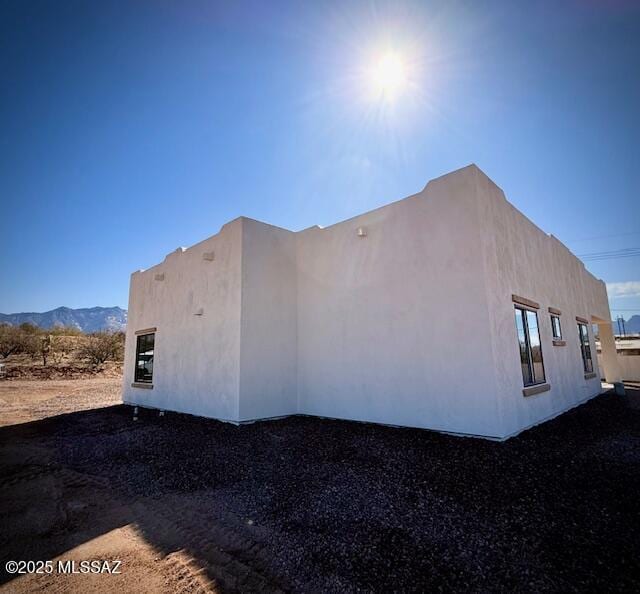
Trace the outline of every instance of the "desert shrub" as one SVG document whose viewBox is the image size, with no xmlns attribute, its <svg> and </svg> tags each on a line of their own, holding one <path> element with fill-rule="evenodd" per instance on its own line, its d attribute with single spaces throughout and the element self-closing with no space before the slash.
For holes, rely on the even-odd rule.
<svg viewBox="0 0 640 594">
<path fill-rule="evenodd" d="M 44 367 L 52 360 L 55 365 L 60 364 L 65 357 L 75 353 L 76 357 L 95 366 L 101 365 L 109 360 L 122 361 L 124 349 L 125 332 L 112 332 L 104 331 L 86 335 L 76 328 L 62 327 L 51 329 L 42 329 L 30 323 L 24 323 L 19 326 L 14 326 L 7 324 L 0 324 L 0 356 L 5 359 L 11 355 L 23 354 L 28 356 L 32 359 L 40 358 Z"/>
<path fill-rule="evenodd" d="M 5 359 L 11 355 L 21 352 L 22 348 L 22 333 L 19 328 L 6 324 L 0 324 L 0 355 Z"/>
<path fill-rule="evenodd" d="M 66 326 L 58 325 L 46 331 L 53 336 L 74 336 L 76 337 L 84 335 L 83 331 L 77 327 L 71 326 Z"/>
<path fill-rule="evenodd" d="M 95 367 L 103 364 L 109 360 L 117 361 L 122 360 L 124 343 L 123 338 L 124 334 L 121 332 L 111 332 L 104 331 L 93 333 L 87 336 L 83 343 L 79 348 L 77 352 L 78 358 L 86 361 Z"/>
<path fill-rule="evenodd" d="M 54 363 L 59 364 L 64 360 L 64 358 L 73 355 L 78 348 L 78 346 L 85 338 L 83 334 L 79 336 L 61 335 L 53 334 L 51 337 L 51 355 Z"/>
<path fill-rule="evenodd" d="M 37 357 L 41 358 L 44 366 L 46 366 L 51 356 L 56 363 L 60 361 L 62 357 L 67 351 L 67 346 L 61 349 L 60 339 L 65 337 L 57 337 L 53 339 L 48 330 L 43 330 L 29 323 L 24 323 L 19 326 L 13 326 L 5 324 L 0 325 L 0 356 L 6 358 L 12 355 L 24 354 L 34 359 Z"/>
<path fill-rule="evenodd" d="M 41 354 L 42 344 L 42 335 L 34 334 L 22 334 L 21 341 L 21 347 L 19 352 L 28 355 L 33 359 L 37 356 Z M 46 365 L 46 360 L 44 364 Z"/>
<path fill-rule="evenodd" d="M 25 322 L 19 325 L 19 330 L 25 335 L 37 335 L 42 333 L 42 330 L 37 326 L 29 322 Z"/>
<path fill-rule="evenodd" d="M 41 331 L 36 327 L 27 323 L 17 327 L 4 324 L 0 326 L 0 354 L 4 358 L 14 354 L 26 354 L 33 358 L 41 352 L 42 343 L 41 336 Z"/>
<path fill-rule="evenodd" d="M 114 352 L 113 360 L 115 361 L 122 362 L 124 359 L 124 353 L 126 333 L 122 331 L 113 331 L 114 338 L 118 343 L 118 345 Z"/>
</svg>

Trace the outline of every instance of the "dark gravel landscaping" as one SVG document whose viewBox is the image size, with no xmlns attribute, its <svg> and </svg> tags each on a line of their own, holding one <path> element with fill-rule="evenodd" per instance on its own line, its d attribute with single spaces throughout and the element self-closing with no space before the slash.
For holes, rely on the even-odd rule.
<svg viewBox="0 0 640 594">
<path fill-rule="evenodd" d="M 55 450 L 55 463 L 74 472 L 99 477 L 126 505 L 165 506 L 186 542 L 171 544 L 183 546 L 218 579 L 212 557 L 217 549 L 237 558 L 245 575 L 250 568 L 265 579 L 261 587 L 300 591 L 444 590 L 467 591 L 640 591 L 640 425 L 639 392 L 627 398 L 606 394 L 554 420 L 503 443 L 449 436 L 427 431 L 300 417 L 258 423 L 239 427 L 185 415 L 142 411 L 138 422 L 132 422 L 132 408 L 123 406 L 63 416 L 31 424 L 31 438 Z M 137 519 L 148 538 L 168 550 L 160 519 L 155 522 Z M 228 530 L 226 543 L 205 535 L 221 522 Z M 2 438 L 27 439 L 18 426 L 2 429 Z M 221 583 L 247 590 L 253 587 L 241 580 Z"/>
</svg>

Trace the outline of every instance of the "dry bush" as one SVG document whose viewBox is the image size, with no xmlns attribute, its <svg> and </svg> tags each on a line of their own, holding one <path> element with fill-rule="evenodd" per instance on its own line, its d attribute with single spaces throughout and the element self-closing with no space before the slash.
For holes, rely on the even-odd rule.
<svg viewBox="0 0 640 594">
<path fill-rule="evenodd" d="M 78 349 L 78 345 L 82 343 L 85 339 L 85 334 L 73 335 L 52 334 L 51 337 L 51 357 L 56 365 L 60 365 L 64 360 L 72 357 Z"/>
<path fill-rule="evenodd" d="M 13 326 L 6 324 L 0 325 L 0 355 L 5 359 L 12 355 L 28 355 L 32 360 L 39 356 L 42 360 L 44 367 L 51 357 L 55 363 L 59 363 L 65 355 L 69 354 L 74 349 L 70 345 L 69 340 L 78 340 L 76 332 L 74 328 L 74 338 L 63 336 L 59 334 L 52 335 L 49 330 L 41 329 L 29 323 L 24 323 L 19 326 Z"/>
<path fill-rule="evenodd" d="M 11 372 L 21 377 L 35 376 L 40 377 L 52 377 L 57 374 L 80 373 L 97 373 L 109 368 L 104 363 L 114 361 L 116 370 L 123 359 L 125 334 L 121 332 L 99 332 L 87 335 L 74 328 L 41 329 L 27 323 L 20 326 L 13 326 L 6 324 L 0 324 L 0 358 L 9 359 Z"/>
<path fill-rule="evenodd" d="M 77 337 L 84 336 L 84 332 L 80 329 L 76 327 L 72 326 L 65 326 L 59 325 L 46 331 L 47 333 L 53 336 L 70 337 Z"/>
<path fill-rule="evenodd" d="M 124 343 L 124 333 L 120 332 L 113 332 L 101 331 L 87 336 L 77 351 L 78 358 L 86 361 L 93 366 L 98 366 L 104 364 L 107 360 L 117 361 L 121 361 L 123 357 Z"/>
<path fill-rule="evenodd" d="M 22 334 L 19 328 L 6 324 L 0 324 L 0 355 L 5 359 L 11 355 L 16 354 L 22 351 Z"/>
<path fill-rule="evenodd" d="M 31 324 L 25 323 L 18 327 L 5 324 L 0 325 L 0 354 L 5 359 L 11 355 L 24 354 L 31 356 L 33 358 L 40 353 L 42 348 L 41 331 Z"/>
<path fill-rule="evenodd" d="M 37 326 L 28 322 L 24 322 L 18 327 L 21 332 L 25 335 L 38 335 L 43 333 L 43 330 Z"/>
<path fill-rule="evenodd" d="M 36 358 L 41 352 L 42 345 L 42 341 L 41 336 L 34 334 L 23 334 L 22 336 L 21 347 L 19 352 L 30 356 L 32 360 Z"/>
</svg>

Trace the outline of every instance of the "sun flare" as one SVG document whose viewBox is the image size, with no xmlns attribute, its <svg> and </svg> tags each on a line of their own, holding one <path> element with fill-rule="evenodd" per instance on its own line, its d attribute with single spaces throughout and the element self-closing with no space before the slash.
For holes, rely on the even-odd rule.
<svg viewBox="0 0 640 594">
<path fill-rule="evenodd" d="M 380 57 L 370 71 L 370 76 L 373 89 L 376 94 L 387 100 L 393 100 L 401 93 L 407 82 L 407 68 L 405 63 L 401 56 L 395 53 L 389 52 Z"/>
</svg>

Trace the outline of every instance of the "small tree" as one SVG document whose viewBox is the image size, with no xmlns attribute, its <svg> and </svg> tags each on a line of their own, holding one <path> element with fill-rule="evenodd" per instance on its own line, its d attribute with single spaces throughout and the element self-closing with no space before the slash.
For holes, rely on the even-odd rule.
<svg viewBox="0 0 640 594">
<path fill-rule="evenodd" d="M 11 355 L 20 352 L 22 347 L 22 336 L 19 328 L 6 324 L 0 324 L 0 355 L 5 359 Z"/>
<path fill-rule="evenodd" d="M 78 357 L 87 361 L 94 366 L 99 366 L 103 364 L 108 360 L 120 360 L 122 351 L 122 341 L 119 333 L 114 333 L 102 331 L 91 334 L 87 337 L 84 343 L 78 350 Z"/>
<path fill-rule="evenodd" d="M 19 325 L 19 330 L 25 335 L 38 335 L 41 331 L 37 326 L 29 322 L 25 322 Z"/>
<path fill-rule="evenodd" d="M 41 354 L 42 344 L 41 337 L 36 334 L 29 334 L 21 333 L 20 342 L 20 348 L 18 352 L 23 353 L 30 356 L 32 360 L 37 356 Z"/>
<path fill-rule="evenodd" d="M 77 340 L 76 336 L 72 336 L 59 334 L 51 334 L 51 350 L 50 354 L 55 364 L 60 364 L 64 359 L 67 356 L 77 348 Z"/>
<path fill-rule="evenodd" d="M 122 362 L 124 359 L 124 351 L 126 334 L 122 331 L 114 331 L 113 334 L 114 340 L 116 344 L 114 345 L 113 358 L 114 361 Z"/>
<path fill-rule="evenodd" d="M 78 327 L 72 326 L 57 325 L 52 328 L 48 331 L 52 336 L 81 336 L 85 333 Z"/>
</svg>

